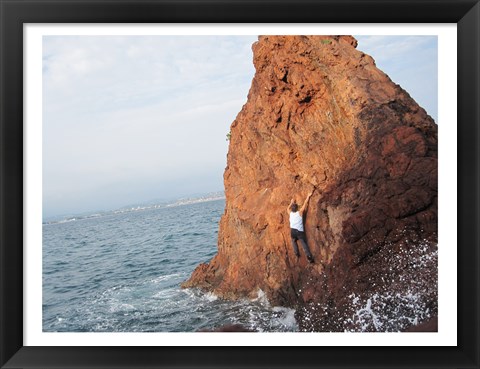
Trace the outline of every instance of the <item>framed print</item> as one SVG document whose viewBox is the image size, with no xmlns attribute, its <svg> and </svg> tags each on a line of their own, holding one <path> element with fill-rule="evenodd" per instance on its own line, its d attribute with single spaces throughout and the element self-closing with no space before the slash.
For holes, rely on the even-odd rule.
<svg viewBox="0 0 480 369">
<path fill-rule="evenodd" d="M 479 368 L 478 269 L 479 16 L 479 1 L 265 1 L 43 1 L 1 0 L 1 229 L 1 309 L 0 364 L 1 368 L 106 367 L 278 367 Z"/>
</svg>

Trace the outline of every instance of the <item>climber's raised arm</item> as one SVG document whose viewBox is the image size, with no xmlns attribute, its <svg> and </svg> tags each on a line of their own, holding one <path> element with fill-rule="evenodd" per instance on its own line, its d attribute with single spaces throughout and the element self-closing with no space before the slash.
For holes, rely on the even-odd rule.
<svg viewBox="0 0 480 369">
<path fill-rule="evenodd" d="M 287 208 L 287 213 L 290 213 L 291 211 L 291 207 L 295 202 L 295 200 L 293 199 L 291 199 L 290 203 Z"/>
<path fill-rule="evenodd" d="M 304 213 L 308 207 L 308 204 L 311 197 L 313 195 L 313 191 L 311 192 L 310 192 L 301 208 L 299 211 L 302 216 L 303 216 Z"/>
</svg>

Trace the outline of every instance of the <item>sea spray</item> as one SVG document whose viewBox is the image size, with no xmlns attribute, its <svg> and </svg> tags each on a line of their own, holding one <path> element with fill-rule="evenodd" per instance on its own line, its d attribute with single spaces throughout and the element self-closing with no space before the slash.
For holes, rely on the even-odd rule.
<svg viewBox="0 0 480 369">
<path fill-rule="evenodd" d="M 437 300 L 438 249 L 436 244 L 432 244 L 426 240 L 422 240 L 419 244 L 401 244 L 399 250 L 392 251 L 388 246 L 380 251 L 376 257 L 383 260 L 388 266 L 388 270 L 381 278 L 382 283 L 375 284 L 372 279 L 371 286 L 372 293 L 365 293 L 351 292 L 340 306 L 321 302 L 311 302 L 298 311 L 297 318 L 301 320 L 302 331 L 371 332 L 400 332 L 433 318 L 438 314 L 438 305 L 431 302 Z M 422 279 L 414 272 L 419 269 L 423 269 Z"/>
</svg>

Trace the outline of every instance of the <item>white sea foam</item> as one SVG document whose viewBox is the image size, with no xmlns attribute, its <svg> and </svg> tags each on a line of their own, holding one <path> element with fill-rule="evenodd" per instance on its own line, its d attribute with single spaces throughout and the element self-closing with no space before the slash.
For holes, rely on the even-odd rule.
<svg viewBox="0 0 480 369">
<path fill-rule="evenodd" d="M 264 291 L 260 289 L 258 289 L 257 293 L 257 297 L 251 301 L 253 301 L 258 302 L 264 306 L 266 307 L 270 307 L 270 303 Z"/>
<path fill-rule="evenodd" d="M 169 280 L 174 278 L 183 276 L 185 274 L 183 273 L 173 273 L 175 274 L 163 275 L 159 276 L 151 280 L 150 282 L 155 284 Z"/>
<path fill-rule="evenodd" d="M 425 239 L 423 242 L 413 247 L 402 248 L 399 252 L 389 255 L 390 269 L 398 271 L 390 276 L 390 280 L 382 279 L 389 282 L 393 285 L 400 282 L 401 289 L 408 288 L 400 291 L 396 288 L 389 288 L 387 283 L 380 291 L 367 296 L 359 296 L 353 293 L 349 296 L 351 306 L 354 311 L 353 315 L 345 320 L 346 331 L 380 331 L 384 332 L 403 331 L 410 326 L 415 325 L 432 317 L 434 313 L 429 309 L 430 296 L 436 296 L 436 283 L 425 279 L 429 277 L 417 278 L 413 277 L 418 270 L 430 271 L 430 278 L 436 278 L 438 258 L 438 250 L 430 248 L 428 243 Z"/>
<path fill-rule="evenodd" d="M 393 332 L 404 331 L 410 327 L 428 320 L 437 315 L 437 285 L 438 251 L 436 245 L 430 244 L 426 239 L 418 244 L 404 244 L 396 248 L 385 247 L 382 253 L 377 254 L 380 263 L 386 262 L 387 269 L 382 276 L 373 276 L 368 280 L 371 290 L 355 293 L 351 292 L 343 306 L 330 305 L 320 302 L 308 305 L 300 311 L 302 330 L 361 332 Z"/>
<path fill-rule="evenodd" d="M 212 302 L 218 300 L 218 296 L 211 292 L 208 292 L 204 294 L 204 296 L 208 301 Z"/>
<path fill-rule="evenodd" d="M 152 297 L 156 299 L 168 299 L 176 296 L 178 292 L 176 289 L 172 288 L 168 289 L 164 289 L 155 293 Z"/>
<path fill-rule="evenodd" d="M 298 324 L 295 318 L 295 310 L 293 309 L 281 307 L 275 307 L 274 306 L 273 311 L 279 313 L 279 315 L 277 319 L 276 319 L 280 325 L 284 327 L 288 330 L 297 331 L 298 329 Z"/>
<path fill-rule="evenodd" d="M 137 309 L 132 305 L 127 303 L 123 303 L 116 300 L 111 300 L 110 303 L 109 311 L 112 313 L 122 312 L 127 311 L 133 311 Z"/>
<path fill-rule="evenodd" d="M 360 331 L 364 332 L 371 331 L 383 332 L 402 331 L 412 325 L 416 325 L 420 321 L 428 320 L 431 316 L 430 311 L 420 294 L 409 292 L 403 293 L 376 293 L 365 300 L 363 300 L 353 294 L 350 296 L 352 305 L 355 311 L 351 318 L 345 319 L 345 325 L 352 325 L 357 328 L 351 329 L 346 328 L 345 331 Z"/>
<path fill-rule="evenodd" d="M 196 288 L 180 290 L 185 294 L 189 296 L 189 304 L 195 305 L 197 310 L 207 311 L 216 310 L 215 314 L 220 323 L 215 326 L 231 324 L 239 324 L 245 327 L 258 332 L 265 332 L 276 331 L 281 332 L 294 331 L 298 331 L 298 326 L 295 317 L 295 310 L 278 306 L 272 307 L 265 293 L 260 288 L 257 292 L 257 296 L 253 299 L 225 300 L 210 292 L 203 292 Z M 208 328 L 215 328 L 210 326 Z"/>
</svg>

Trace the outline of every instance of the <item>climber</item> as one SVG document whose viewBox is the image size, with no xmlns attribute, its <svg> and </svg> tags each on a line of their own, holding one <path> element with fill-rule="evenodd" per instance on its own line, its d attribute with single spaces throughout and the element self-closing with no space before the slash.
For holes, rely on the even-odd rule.
<svg viewBox="0 0 480 369">
<path fill-rule="evenodd" d="M 291 239 L 294 251 L 296 256 L 299 257 L 300 255 L 297 243 L 299 239 L 309 262 L 313 264 L 314 260 L 313 257 L 306 242 L 306 240 L 303 223 L 303 217 L 306 210 L 308 206 L 308 203 L 314 191 L 314 189 L 307 197 L 299 211 L 297 204 L 293 198 L 287 208 L 287 211 L 290 216 L 290 223 Z"/>
</svg>

